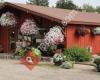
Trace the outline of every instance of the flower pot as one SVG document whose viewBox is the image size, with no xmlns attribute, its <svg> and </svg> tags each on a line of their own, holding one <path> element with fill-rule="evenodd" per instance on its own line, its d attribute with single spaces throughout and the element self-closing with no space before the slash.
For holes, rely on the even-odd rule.
<svg viewBox="0 0 100 80">
<path fill-rule="evenodd" d="M 66 69 L 70 69 L 74 67 L 74 62 L 69 61 L 65 61 L 61 66 L 61 68 Z"/>
<path fill-rule="evenodd" d="M 97 64 L 96 69 L 97 67 L 98 72 L 100 72 L 100 64 Z"/>
<path fill-rule="evenodd" d="M 58 66 L 62 65 L 62 61 L 54 61 L 54 63 L 57 67 Z"/>
</svg>

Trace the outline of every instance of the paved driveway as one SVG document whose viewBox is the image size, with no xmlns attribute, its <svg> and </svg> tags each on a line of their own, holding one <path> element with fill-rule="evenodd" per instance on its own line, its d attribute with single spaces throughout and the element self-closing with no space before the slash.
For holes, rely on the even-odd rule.
<svg viewBox="0 0 100 80">
<path fill-rule="evenodd" d="M 76 64 L 74 69 L 68 69 L 70 70 L 64 69 L 59 68 L 57 67 L 52 66 L 54 65 L 50 65 L 48 64 L 49 65 L 41 64 L 37 65 L 33 70 L 33 71 L 28 70 L 24 65 L 20 64 L 20 62 L 18 61 L 4 60 L 0 60 L 0 80 L 100 80 L 100 73 L 95 71 L 94 67 L 85 65 L 80 65 Z"/>
</svg>

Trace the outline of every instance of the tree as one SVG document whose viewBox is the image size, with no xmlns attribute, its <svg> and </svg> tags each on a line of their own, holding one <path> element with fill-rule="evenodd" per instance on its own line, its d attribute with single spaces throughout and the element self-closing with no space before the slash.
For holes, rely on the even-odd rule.
<svg viewBox="0 0 100 80">
<path fill-rule="evenodd" d="M 84 4 L 82 8 L 82 10 L 86 11 L 87 12 L 95 12 L 95 8 L 93 6 L 86 4 Z"/>
<path fill-rule="evenodd" d="M 0 0 L 0 7 L 4 2 L 4 0 Z"/>
<path fill-rule="evenodd" d="M 0 0 L 0 3 L 4 2 L 4 0 Z"/>
<path fill-rule="evenodd" d="M 100 6 L 97 6 L 96 8 L 96 12 L 100 13 Z"/>
<path fill-rule="evenodd" d="M 58 8 L 69 9 L 73 10 L 71 9 L 77 9 L 77 7 L 73 2 L 72 0 L 59 0 L 58 2 L 57 0 L 56 7 Z"/>
<path fill-rule="evenodd" d="M 0 4 L 5 2 L 4 1 L 4 0 L 0 0 Z"/>
<path fill-rule="evenodd" d="M 49 1 L 47 0 L 27 0 L 29 1 L 25 3 L 36 5 L 43 6 L 48 6 L 49 5 Z"/>
</svg>

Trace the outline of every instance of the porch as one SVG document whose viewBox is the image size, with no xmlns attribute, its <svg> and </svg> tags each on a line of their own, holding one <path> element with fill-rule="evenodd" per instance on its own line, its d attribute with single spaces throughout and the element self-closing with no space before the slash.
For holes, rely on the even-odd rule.
<svg viewBox="0 0 100 80">
<path fill-rule="evenodd" d="M 9 5 L 7 5 L 5 6 L 1 9 L 0 15 L 2 15 L 4 13 L 9 12 L 13 14 L 17 21 L 17 24 L 14 26 L 0 26 L 0 45 L 2 46 L 4 54 L 5 53 L 14 53 L 14 52 L 16 48 L 16 42 L 20 39 L 22 38 L 23 40 L 23 36 L 20 31 L 20 28 L 23 22 L 27 19 L 34 19 L 36 23 L 37 27 L 38 25 L 39 30 L 39 34 L 35 36 L 33 36 L 35 35 L 31 36 L 31 42 L 32 46 L 35 46 L 42 42 L 43 36 L 44 38 L 45 33 L 47 33 L 50 27 L 57 25 L 62 25 L 60 24 L 54 20 L 50 18 L 49 20 L 48 16 L 45 17 L 41 15 L 40 16 L 35 13 L 32 13 L 27 10 L 20 9 L 17 7 L 13 7 Z"/>
</svg>

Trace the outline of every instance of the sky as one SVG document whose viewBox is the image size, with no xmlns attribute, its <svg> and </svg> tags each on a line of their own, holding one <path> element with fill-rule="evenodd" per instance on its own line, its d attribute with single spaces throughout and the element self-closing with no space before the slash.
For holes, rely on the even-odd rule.
<svg viewBox="0 0 100 80">
<path fill-rule="evenodd" d="M 84 4 L 89 4 L 95 7 L 98 6 L 100 6 L 100 0 L 72 0 L 76 5 L 81 6 Z M 8 2 L 21 3 L 26 3 L 27 0 L 4 0 Z M 57 0 L 49 0 L 50 4 L 50 6 L 55 6 L 55 4 Z"/>
</svg>

